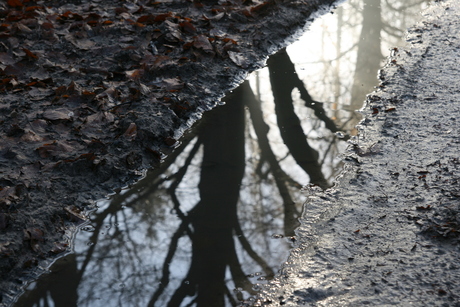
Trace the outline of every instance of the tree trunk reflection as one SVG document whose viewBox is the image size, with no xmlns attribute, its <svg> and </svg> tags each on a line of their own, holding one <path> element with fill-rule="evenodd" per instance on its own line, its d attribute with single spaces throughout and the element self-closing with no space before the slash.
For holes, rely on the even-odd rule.
<svg viewBox="0 0 460 307">
<path fill-rule="evenodd" d="M 381 33 L 383 25 L 381 18 L 381 0 L 364 0 L 364 7 L 362 13 L 363 19 L 361 32 L 358 44 L 357 57 L 357 62 L 351 94 L 351 109 L 360 109 L 365 98 L 366 94 L 372 91 L 373 87 L 377 85 L 377 72 L 381 65 L 381 61 L 383 58 L 381 51 Z"/>
<path fill-rule="evenodd" d="M 308 143 L 299 118 L 295 111 L 292 96 L 293 89 L 296 88 L 300 91 L 302 98 L 307 106 L 315 110 L 315 115 L 324 121 L 327 127 L 333 132 L 339 131 L 333 121 L 327 117 L 321 103 L 313 101 L 303 83 L 298 77 L 293 64 L 287 54 L 285 48 L 271 57 L 268 62 L 270 77 L 275 104 L 275 109 L 281 135 L 287 147 L 299 166 L 310 176 L 310 182 L 318 185 L 323 188 L 327 188 L 328 184 L 322 172 L 321 167 L 318 161 L 318 153 Z"/>
</svg>

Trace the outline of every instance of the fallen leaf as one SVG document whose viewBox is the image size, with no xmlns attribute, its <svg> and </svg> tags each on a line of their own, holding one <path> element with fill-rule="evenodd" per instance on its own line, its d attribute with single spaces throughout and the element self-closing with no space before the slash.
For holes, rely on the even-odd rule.
<svg viewBox="0 0 460 307">
<path fill-rule="evenodd" d="M 155 23 L 155 16 L 151 14 L 149 15 L 145 15 L 138 18 L 137 21 L 138 23 L 147 24 L 145 25 L 150 25 Z"/>
<path fill-rule="evenodd" d="M 43 113 L 43 118 L 47 119 L 48 120 L 70 120 L 72 115 L 74 113 L 67 109 L 56 109 L 54 110 L 48 110 Z"/>
<path fill-rule="evenodd" d="M 34 53 L 33 53 L 29 50 L 25 48 L 21 49 L 24 51 L 29 59 L 34 59 L 34 60 L 38 59 L 38 56 Z"/>
<path fill-rule="evenodd" d="M 40 88 L 34 87 L 28 91 L 28 95 L 29 95 L 31 100 L 36 101 L 42 100 L 54 94 L 54 92 L 52 89 Z"/>
<path fill-rule="evenodd" d="M 30 130 L 26 130 L 26 132 L 21 136 L 20 140 L 26 142 L 39 142 L 43 141 L 43 137 L 40 137 L 42 136 L 36 134 L 35 132 Z"/>
<path fill-rule="evenodd" d="M 114 116 L 112 113 L 100 111 L 87 117 L 86 122 L 88 124 L 95 124 L 106 123 L 110 123 L 114 121 Z"/>
<path fill-rule="evenodd" d="M 251 62 L 242 54 L 238 52 L 228 51 L 229 58 L 238 66 L 242 67 L 243 68 L 248 68 Z"/>
<path fill-rule="evenodd" d="M 213 48 L 209 40 L 206 36 L 202 35 L 199 35 L 194 38 L 193 46 L 198 49 L 201 49 L 206 52 L 213 52 Z"/>
<path fill-rule="evenodd" d="M 31 240 L 43 242 L 44 240 L 44 233 L 41 229 L 37 228 L 27 228 L 25 231 L 25 236 L 26 240 Z"/>
<path fill-rule="evenodd" d="M 2 52 L 0 52 L 0 63 L 7 65 L 10 65 L 15 63 L 15 61 L 12 56 L 11 57 L 8 53 Z"/>
<path fill-rule="evenodd" d="M 177 141 L 173 138 L 169 137 L 168 136 L 165 140 L 166 145 L 169 146 L 174 146 L 172 145 L 176 144 Z"/>
<path fill-rule="evenodd" d="M 53 141 L 55 142 L 45 144 L 41 146 L 36 149 L 41 157 L 44 158 L 55 157 L 59 157 L 64 153 L 76 151 L 76 144 L 72 144 L 68 143 Z"/>
<path fill-rule="evenodd" d="M 29 241 L 31 247 L 33 251 L 37 252 L 41 251 L 40 250 L 39 242 L 44 242 L 44 233 L 41 229 L 37 228 L 28 228 L 24 230 L 24 236 L 25 236 L 24 240 Z"/>
<path fill-rule="evenodd" d="M 135 123 L 130 123 L 129 127 L 127 129 L 123 135 L 124 136 L 132 140 L 136 137 L 137 133 L 137 127 Z"/>
<path fill-rule="evenodd" d="M 68 247 L 68 244 L 59 242 L 55 242 L 53 248 L 49 251 L 54 254 L 59 254 L 66 251 Z"/>
<path fill-rule="evenodd" d="M 161 82 L 164 88 L 169 91 L 173 90 L 177 90 L 182 88 L 184 87 L 184 83 L 178 78 L 167 78 L 169 79 L 165 79 Z"/>
<path fill-rule="evenodd" d="M 84 38 L 78 39 L 73 36 L 69 34 L 65 36 L 66 40 L 73 44 L 76 47 L 83 50 L 88 50 L 94 47 L 95 46 L 95 42 L 91 41 L 90 39 Z"/>
<path fill-rule="evenodd" d="M 80 224 L 86 221 L 87 219 L 76 206 L 68 206 L 63 209 L 69 214 L 67 214 L 70 220 L 79 224 Z"/>
<path fill-rule="evenodd" d="M 137 81 L 142 77 L 144 73 L 144 69 L 134 69 L 136 70 L 127 71 L 125 72 L 128 78 L 133 79 L 131 80 Z"/>
<path fill-rule="evenodd" d="M 13 201 L 19 198 L 17 194 L 17 190 L 16 187 L 15 187 L 5 186 L 7 187 L 0 188 L 0 204 L 3 204 L 9 206 L 12 202 Z"/>
<path fill-rule="evenodd" d="M 168 20 L 167 19 L 164 23 L 167 30 L 168 30 L 165 36 L 166 39 L 171 42 L 178 42 L 183 40 L 181 32 L 179 28 L 179 25 Z"/>
<path fill-rule="evenodd" d="M 8 2 L 7 2 L 9 6 L 14 7 L 23 7 L 23 3 L 19 0 L 8 0 Z"/>
<path fill-rule="evenodd" d="M 197 30 L 193 24 L 189 22 L 186 21 L 186 22 L 179 23 L 179 26 L 186 32 L 191 34 L 195 34 Z"/>
</svg>

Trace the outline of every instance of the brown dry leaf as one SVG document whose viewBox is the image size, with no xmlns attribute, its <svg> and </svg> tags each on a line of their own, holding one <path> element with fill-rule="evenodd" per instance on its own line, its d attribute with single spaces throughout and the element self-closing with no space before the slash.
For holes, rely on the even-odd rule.
<svg viewBox="0 0 460 307">
<path fill-rule="evenodd" d="M 54 25 L 52 23 L 48 22 L 43 22 L 45 23 L 42 23 L 41 27 L 42 29 L 47 30 L 54 29 Z"/>
<path fill-rule="evenodd" d="M 195 34 L 197 30 L 193 24 L 189 22 L 186 21 L 179 24 L 179 25 L 183 30 L 184 31 L 191 34 Z"/>
<path fill-rule="evenodd" d="M 8 2 L 7 2 L 9 6 L 14 7 L 23 7 L 23 3 L 19 0 L 8 0 Z"/>
<path fill-rule="evenodd" d="M 133 79 L 131 80 L 137 81 L 142 77 L 144 73 L 144 69 L 134 69 L 136 70 L 127 71 L 125 72 L 128 78 Z"/>
<path fill-rule="evenodd" d="M 23 50 L 26 54 L 26 55 L 29 59 L 33 59 L 34 60 L 38 59 L 38 56 L 36 54 L 25 48 L 23 48 Z"/>
<path fill-rule="evenodd" d="M 176 64 L 172 58 L 168 56 L 163 56 L 162 55 L 154 57 L 153 68 L 161 69 L 169 65 L 173 65 Z"/>
<path fill-rule="evenodd" d="M 155 22 L 162 22 L 166 20 L 168 18 L 173 16 L 172 12 L 168 12 L 168 13 L 159 14 L 155 16 Z"/>
<path fill-rule="evenodd" d="M 150 15 L 146 15 L 142 16 L 137 19 L 137 23 L 141 23 L 143 24 L 150 25 L 155 23 L 155 16 L 151 14 Z"/>
<path fill-rule="evenodd" d="M 164 138 L 166 139 L 164 140 L 167 146 L 172 146 L 177 143 L 177 139 L 176 141 L 175 139 L 171 137 L 166 137 L 168 138 Z"/>
</svg>

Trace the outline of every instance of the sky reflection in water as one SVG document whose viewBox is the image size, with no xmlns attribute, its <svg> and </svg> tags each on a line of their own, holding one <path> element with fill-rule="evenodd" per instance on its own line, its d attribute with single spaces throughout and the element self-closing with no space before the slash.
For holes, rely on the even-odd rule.
<svg viewBox="0 0 460 307">
<path fill-rule="evenodd" d="M 271 58 L 266 68 L 253 74 L 247 81 L 225 98 L 226 104 L 205 115 L 199 125 L 193 129 L 160 168 L 149 172 L 146 178 L 131 188 L 123 191 L 100 203 L 89 224 L 77 235 L 75 253 L 58 260 L 49 274 L 29 286 L 29 290 L 20 299 L 16 306 L 75 306 L 233 306 L 257 292 L 258 285 L 271 278 L 287 258 L 291 244 L 295 242 L 294 231 L 305 197 L 302 193 L 302 186 L 313 183 L 323 188 L 329 187 L 342 166 L 338 155 L 345 150 L 348 139 L 360 117 L 353 110 L 360 109 L 366 96 L 377 83 L 376 75 L 391 47 L 400 45 L 405 28 L 417 20 L 419 12 L 428 1 L 396 1 L 362 0 L 352 0 L 328 15 L 316 21 L 301 40 Z"/>
</svg>

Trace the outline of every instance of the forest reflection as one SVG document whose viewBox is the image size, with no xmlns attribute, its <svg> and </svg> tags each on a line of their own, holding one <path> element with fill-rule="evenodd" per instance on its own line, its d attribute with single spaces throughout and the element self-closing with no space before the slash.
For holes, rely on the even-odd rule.
<svg viewBox="0 0 460 307">
<path fill-rule="evenodd" d="M 206 114 L 197 126 L 186 135 L 180 144 L 159 167 L 149 172 L 141 182 L 102 201 L 98 210 L 76 238 L 75 253 L 62 258 L 53 265 L 50 273 L 31 285 L 16 306 L 219 306 L 237 306 L 255 294 L 259 286 L 274 276 L 295 242 L 295 232 L 303 203 L 302 186 L 309 184 L 324 189 L 331 186 L 342 165 L 337 155 L 346 148 L 346 142 L 359 118 L 353 110 L 360 108 L 365 96 L 377 82 L 376 71 L 382 65 L 381 32 L 402 36 L 396 29 L 414 22 L 414 11 L 418 12 L 425 1 L 399 1 L 385 0 L 385 5 L 378 0 L 349 1 L 349 12 L 339 9 L 337 16 L 336 47 L 334 60 L 323 59 L 324 70 L 323 83 L 319 90 L 317 83 L 303 78 L 285 49 L 269 58 L 265 81 L 261 75 L 245 82 L 224 99 L 225 104 Z M 359 64 L 342 75 L 335 69 L 345 66 L 343 61 L 349 55 Z M 346 46 L 343 32 L 346 27 L 353 29 L 352 48 Z M 404 16 L 405 21 L 395 26 L 393 16 Z M 362 16 L 360 25 L 351 17 Z"/>
</svg>

